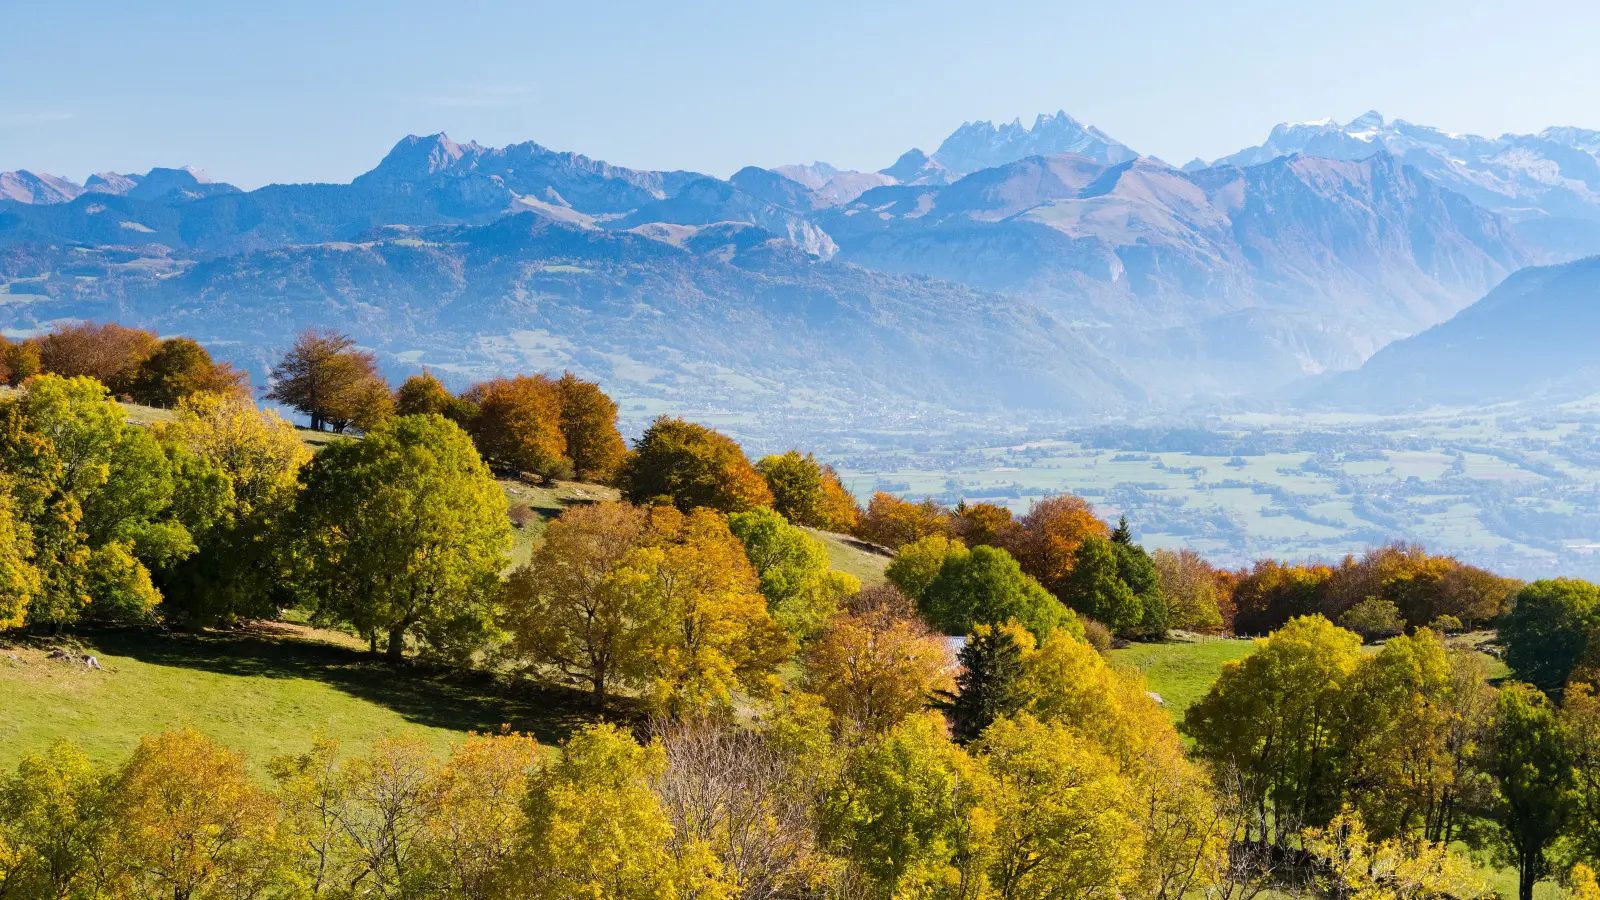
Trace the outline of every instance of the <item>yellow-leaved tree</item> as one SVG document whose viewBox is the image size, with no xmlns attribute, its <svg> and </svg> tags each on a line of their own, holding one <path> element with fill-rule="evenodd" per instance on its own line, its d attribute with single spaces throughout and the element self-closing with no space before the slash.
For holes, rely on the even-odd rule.
<svg viewBox="0 0 1600 900">
<path fill-rule="evenodd" d="M 1137 794 L 1112 757 L 1062 723 L 1043 724 L 1024 713 L 1015 719 L 1000 719 L 986 731 L 977 746 L 978 759 L 993 781 L 991 811 L 995 822 L 989 879 L 998 897 L 1010 900 L 1058 898 L 1065 900 L 1118 897 L 1137 880 L 1144 839 L 1139 827 Z"/>
<path fill-rule="evenodd" d="M 543 543 L 535 550 L 529 562 L 509 576 L 504 597 L 504 623 L 511 636 L 514 655 L 587 686 L 602 708 L 618 686 L 637 684 L 647 675 L 648 657 L 645 639 L 655 619 L 649 591 L 640 590 L 641 584 L 633 570 L 619 571 L 618 567 L 643 541 L 649 512 L 644 508 L 618 501 L 574 508 L 549 524 Z"/>
<path fill-rule="evenodd" d="M 650 676 L 649 696 L 657 710 L 672 716 L 730 705 L 735 691 L 763 695 L 774 690 L 772 672 L 792 651 L 792 641 L 771 616 L 741 542 L 730 531 L 722 514 L 701 507 L 686 515 L 669 506 L 652 509 L 645 544 L 624 556 L 614 573 L 619 589 L 637 592 L 639 609 L 648 610 L 649 626 L 644 638 Z"/>
<path fill-rule="evenodd" d="M 525 806 L 525 840 L 512 869 L 521 876 L 506 896 L 556 900 L 582 897 L 612 900 L 670 900 L 679 896 L 720 900 L 732 894 L 713 853 L 702 845 L 676 855 L 670 845 L 674 832 L 669 816 L 652 786 L 665 770 L 666 758 L 660 744 L 640 745 L 629 735 L 610 725 L 590 725 L 572 735 L 559 758 L 530 779 Z"/>
<path fill-rule="evenodd" d="M 288 859 L 272 798 L 256 784 L 245 769 L 243 758 L 190 729 L 144 738 L 116 776 L 108 798 L 114 821 L 110 850 L 113 893 L 118 896 L 192 898 L 256 896 L 284 879 Z"/>
<path fill-rule="evenodd" d="M 1393 838 L 1381 841 L 1372 840 L 1359 816 L 1349 810 L 1335 817 L 1325 828 L 1306 829 L 1303 836 L 1306 851 L 1318 864 L 1315 868 L 1318 887 L 1328 895 L 1353 900 L 1423 900 L 1444 897 L 1472 900 L 1496 896 L 1493 890 L 1469 860 L 1450 852 L 1444 844 Z"/>
</svg>

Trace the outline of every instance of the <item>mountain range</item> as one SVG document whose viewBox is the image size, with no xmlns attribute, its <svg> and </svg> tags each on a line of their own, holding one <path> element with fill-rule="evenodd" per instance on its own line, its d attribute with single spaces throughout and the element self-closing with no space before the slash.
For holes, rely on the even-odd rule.
<svg viewBox="0 0 1600 900">
<path fill-rule="evenodd" d="M 1031 124 L 964 123 L 931 154 L 912 149 L 880 172 L 843 171 L 825 163 L 742 169 L 729 177 L 631 169 L 529 142 L 496 148 L 413 134 L 350 184 L 273 185 L 245 192 L 188 168 L 93 176 L 82 183 L 26 172 L 0 173 L 0 327 L 27 331 L 61 318 L 112 318 L 222 342 L 259 374 L 297 329 L 313 323 L 351 329 L 398 373 L 425 364 L 459 380 L 514 368 L 571 368 L 615 382 L 620 395 L 803 418 L 835 410 L 998 409 L 1078 416 L 1172 409 L 1263 395 L 1313 375 L 1356 368 L 1382 346 L 1446 320 L 1519 269 L 1600 249 L 1600 202 L 1589 207 L 1586 166 L 1600 166 L 1595 133 L 1559 128 L 1524 138 L 1466 138 L 1369 115 L 1349 124 L 1279 125 L 1264 144 L 1212 163 L 1173 168 L 1059 112 Z"/>
</svg>

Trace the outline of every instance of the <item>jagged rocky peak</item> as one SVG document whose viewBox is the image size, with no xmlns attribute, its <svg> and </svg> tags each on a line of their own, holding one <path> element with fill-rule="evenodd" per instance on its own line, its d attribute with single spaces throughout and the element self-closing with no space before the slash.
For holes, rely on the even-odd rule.
<svg viewBox="0 0 1600 900">
<path fill-rule="evenodd" d="M 397 143 L 374 169 L 357 179 L 383 179 L 395 177 L 423 177 L 455 169 L 463 159 L 480 155 L 485 149 L 474 141 L 459 145 L 442 132 L 428 136 L 408 135 Z"/>
<path fill-rule="evenodd" d="M 1074 153 L 1103 163 L 1114 164 L 1136 158 L 1139 154 L 1093 126 L 1086 126 L 1061 110 L 1053 115 L 1038 115 L 1031 127 L 1024 126 L 1020 119 L 998 126 L 988 121 L 966 122 L 947 138 L 932 156 L 935 161 L 957 175 L 1005 164 L 1030 156 Z"/>
</svg>

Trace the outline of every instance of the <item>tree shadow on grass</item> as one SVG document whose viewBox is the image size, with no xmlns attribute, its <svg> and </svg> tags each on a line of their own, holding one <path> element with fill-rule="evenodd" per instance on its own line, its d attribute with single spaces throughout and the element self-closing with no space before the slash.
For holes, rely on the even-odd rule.
<svg viewBox="0 0 1600 900">
<path fill-rule="evenodd" d="M 81 634 L 82 643 L 104 654 L 128 657 L 147 664 L 199 670 L 223 675 L 311 680 L 328 685 L 348 695 L 384 707 L 417 724 L 456 731 L 498 732 L 503 726 L 533 735 L 544 744 L 559 743 L 578 727 L 604 718 L 629 724 L 639 722 L 639 711 L 619 705 L 602 716 L 583 691 L 477 670 L 464 670 L 410 662 L 395 664 L 353 648 L 266 631 L 185 633 L 164 634 L 151 629 L 109 629 Z"/>
</svg>

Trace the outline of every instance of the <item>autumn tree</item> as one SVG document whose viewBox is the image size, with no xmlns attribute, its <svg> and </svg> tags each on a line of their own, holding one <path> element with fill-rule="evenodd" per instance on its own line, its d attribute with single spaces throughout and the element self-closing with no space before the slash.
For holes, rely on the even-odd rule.
<svg viewBox="0 0 1600 900">
<path fill-rule="evenodd" d="M 647 675 L 646 636 L 655 624 L 655 609 L 646 602 L 650 596 L 616 569 L 644 540 L 647 510 L 620 502 L 573 508 L 549 525 L 544 540 L 527 564 L 512 573 L 505 591 L 505 624 L 512 637 L 512 649 L 520 656 L 586 684 L 602 707 L 617 685 L 638 682 Z"/>
<path fill-rule="evenodd" d="M 29 622 L 57 626 L 75 621 L 85 608 L 102 619 L 145 619 L 162 599 L 152 583 L 152 573 L 176 564 L 195 552 L 194 538 L 214 521 L 214 497 L 198 497 L 190 492 L 213 493 L 202 462 L 169 454 L 147 429 L 132 427 L 103 384 L 90 378 L 46 375 L 30 379 L 18 395 L 0 402 L 0 458 L 13 476 L 12 490 L 18 518 L 31 532 L 36 568 L 45 578 L 30 607 Z"/>
<path fill-rule="evenodd" d="M 796 449 L 783 454 L 765 457 L 756 464 L 756 469 L 765 479 L 774 498 L 773 507 L 791 523 L 841 533 L 855 532 L 861 516 L 859 505 L 843 486 L 832 467 L 818 463 L 813 454 L 802 454 Z"/>
<path fill-rule="evenodd" d="M 1349 685 L 1361 661 L 1360 638 L 1318 616 L 1295 618 L 1268 638 L 1257 641 L 1255 650 L 1243 660 L 1228 662 L 1206 696 L 1187 710 L 1183 728 L 1194 738 L 1200 754 L 1220 770 L 1235 769 L 1245 781 L 1254 806 L 1275 811 L 1276 834 L 1257 837 L 1282 842 L 1293 836 L 1286 828 L 1326 823 L 1339 810 L 1351 759 L 1345 751 L 1354 735 L 1349 725 Z"/>
<path fill-rule="evenodd" d="M 492 900 L 512 895 L 521 882 L 515 868 L 525 835 L 524 803 L 530 776 L 545 754 L 531 736 L 504 731 L 494 735 L 471 735 L 453 746 L 442 762 L 427 743 L 418 739 L 381 738 L 361 755 L 342 754 L 336 741 L 317 737 L 307 753 L 273 758 L 267 766 L 275 784 L 284 853 L 295 874 L 277 887 L 295 887 L 297 896 L 333 899 L 350 895 L 444 897 Z"/>
<path fill-rule="evenodd" d="M 128 895 L 186 898 L 257 895 L 281 879 L 285 856 L 281 848 L 276 812 L 270 797 L 250 777 L 240 756 L 209 741 L 197 732 L 188 730 L 144 738 L 115 777 L 109 801 L 116 824 L 112 838 L 117 880 L 125 883 Z"/>
<path fill-rule="evenodd" d="M 1109 756 L 1062 724 L 1043 724 L 1025 714 L 1017 719 L 1001 719 L 985 731 L 977 746 L 979 761 L 991 778 L 995 827 L 990 881 L 998 898 L 1089 898 L 1119 895 L 1138 878 L 1143 836 L 1131 814 L 1137 807 L 1129 783 Z"/>
<path fill-rule="evenodd" d="M 1560 716 L 1572 766 L 1572 781 L 1569 832 L 1577 856 L 1588 859 L 1600 859 L 1600 696 L 1592 684 L 1574 683 L 1565 691 Z"/>
<path fill-rule="evenodd" d="M 227 394 L 248 392 L 248 374 L 227 364 L 214 362 L 206 349 L 192 339 L 180 337 L 163 340 L 137 367 L 128 380 L 127 391 L 136 403 L 171 409 L 183 398 L 199 393 Z"/>
<path fill-rule="evenodd" d="M 922 608 L 932 624 L 948 634 L 966 634 L 977 624 L 995 624 L 1015 621 L 1040 639 L 1061 627 L 1081 636 L 1081 625 L 1074 614 L 1021 569 L 1016 561 L 1001 548 L 980 546 L 964 553 L 953 554 L 946 558 L 938 576 L 923 594 Z"/>
<path fill-rule="evenodd" d="M 616 472 L 627 452 L 625 443 L 617 427 L 618 406 L 596 383 L 582 380 L 568 371 L 556 382 L 560 404 L 560 429 L 565 442 L 565 452 L 571 463 L 577 478 L 584 481 L 607 482 Z"/>
<path fill-rule="evenodd" d="M 26 380 L 42 371 L 42 354 L 40 342 L 35 338 L 21 342 L 9 343 L 0 348 L 0 373 L 8 386 L 16 387 Z"/>
<path fill-rule="evenodd" d="M 772 504 L 772 495 L 763 477 L 752 466 L 737 443 L 713 430 L 688 421 L 662 416 L 647 429 L 619 471 L 618 481 L 628 501 L 638 504 L 669 504 L 686 513 L 700 506 L 726 513 L 740 512 Z"/>
<path fill-rule="evenodd" d="M 661 745 L 640 746 L 630 736 L 610 725 L 589 725 L 568 740 L 560 757 L 531 778 L 525 806 L 525 839 L 516 866 L 525 875 L 514 893 L 538 900 L 563 900 L 574 897 L 602 897 L 620 900 L 658 900 L 663 897 L 698 896 L 698 891 L 718 886 L 713 857 L 703 848 L 676 859 L 669 845 L 674 831 L 666 810 L 652 787 L 667 765 Z"/>
<path fill-rule="evenodd" d="M 951 687 L 949 671 L 952 661 L 944 642 L 916 618 L 899 616 L 886 605 L 834 619 L 805 651 L 805 689 L 819 695 L 838 720 L 863 731 L 876 732 L 892 729 L 907 717 L 923 709 L 936 694 Z"/>
<path fill-rule="evenodd" d="M 145 330 L 128 328 L 112 323 L 97 324 L 86 322 L 58 327 L 38 340 L 40 371 L 68 378 L 79 376 L 93 378 L 104 385 L 114 394 L 126 393 L 140 364 L 158 348 L 159 340 L 155 334 Z"/>
<path fill-rule="evenodd" d="M 75 621 L 90 598 L 88 594 L 88 565 L 91 552 L 81 527 L 82 507 L 76 496 L 64 489 L 64 466 L 53 442 L 30 422 L 21 405 L 13 399 L 0 399 L 0 470 L 7 473 L 8 506 L 13 520 L 13 589 L 6 602 L 8 623 L 20 615 L 25 623 L 59 625 Z M 17 561 L 28 561 L 39 578 L 35 585 Z"/>
<path fill-rule="evenodd" d="M 652 732 L 666 754 L 666 767 L 654 786 L 672 824 L 671 853 L 680 863 L 693 862 L 697 855 L 709 849 L 732 896 L 746 898 L 777 898 L 801 895 L 834 877 L 839 864 L 818 841 L 817 795 L 824 789 L 835 765 L 832 744 L 812 745 L 813 730 L 792 705 L 775 709 L 767 721 L 749 726 L 702 718 L 654 725 Z"/>
<path fill-rule="evenodd" d="M 449 417 L 455 398 L 437 377 L 424 368 L 421 373 L 407 378 L 395 392 L 395 414 L 400 415 L 420 415 L 433 414 Z"/>
<path fill-rule="evenodd" d="M 772 671 L 793 650 L 790 639 L 770 615 L 755 572 L 740 541 L 730 531 L 722 515 L 703 507 L 685 515 L 670 507 L 652 508 L 644 544 L 626 555 L 614 571 L 619 583 L 639 595 L 633 602 L 649 610 L 650 628 L 642 643 L 648 662 L 650 700 L 660 712 L 673 716 L 728 709 L 735 692 L 766 694 L 773 688 Z"/>
<path fill-rule="evenodd" d="M 1499 629 L 1500 636 L 1506 647 L 1506 661 L 1515 676 L 1546 692 L 1560 692 L 1588 647 L 1591 637 L 1600 627 L 1600 588 L 1586 581 L 1562 578 L 1532 582 L 1517 595 L 1516 604 Z"/>
<path fill-rule="evenodd" d="M 309 329 L 299 334 L 294 345 L 272 371 L 272 387 L 266 396 L 309 416 L 311 430 L 321 431 L 328 427 L 339 434 L 351 427 L 364 431 L 371 430 L 394 413 L 394 398 L 377 371 L 375 355 L 357 349 L 354 338 L 331 329 Z"/>
<path fill-rule="evenodd" d="M 853 576 L 832 569 L 826 547 L 822 542 L 789 523 L 777 512 L 767 507 L 728 516 L 729 529 L 743 543 L 747 555 L 758 576 L 761 591 L 775 620 L 797 641 L 804 641 L 816 633 L 838 610 L 844 598 L 860 590 L 860 581 Z"/>
<path fill-rule="evenodd" d="M 474 735 L 454 745 L 429 788 L 429 809 L 419 837 L 418 871 L 429 895 L 467 900 L 498 900 L 514 893 L 515 863 L 527 827 L 526 802 L 528 787 L 537 765 L 544 759 L 543 748 L 529 735 L 504 732 L 492 736 Z"/>
<path fill-rule="evenodd" d="M 1020 547 L 1020 528 L 1009 509 L 1003 506 L 983 502 L 968 504 L 963 501 L 954 510 L 952 525 L 955 532 L 967 546 L 991 545 L 1006 548 Z"/>
<path fill-rule="evenodd" d="M 845 857 L 876 897 L 921 896 L 936 889 L 957 897 L 974 896 L 985 881 L 988 844 L 980 810 L 990 797 L 987 773 L 945 736 L 943 721 L 935 714 L 912 715 L 891 731 L 854 747 L 824 803 L 824 836 Z"/>
<path fill-rule="evenodd" d="M 1408 636 L 1392 637 L 1378 653 L 1364 659 L 1349 686 L 1350 719 L 1359 725 L 1359 736 L 1352 746 L 1351 804 L 1378 837 L 1448 843 L 1459 835 L 1470 809 L 1482 806 L 1473 756 L 1483 741 L 1494 699 L 1479 662 L 1466 654 L 1449 652 L 1438 636 L 1424 628 Z"/>
<path fill-rule="evenodd" d="M 373 430 L 361 441 L 338 442 L 322 450 L 304 471 L 290 529 L 295 565 L 292 582 L 322 620 L 345 622 L 375 640 L 380 632 L 387 635 L 389 658 L 402 658 L 407 635 L 414 632 L 429 652 L 459 658 L 469 653 L 492 625 L 500 575 L 511 539 L 505 497 L 464 432 L 452 422 L 432 415 L 397 417 Z"/>
<path fill-rule="evenodd" d="M 865 540 L 896 550 L 905 545 L 933 535 L 954 536 L 948 512 L 931 499 L 912 502 L 881 490 L 873 495 L 858 527 L 858 534 Z"/>
<path fill-rule="evenodd" d="M 1235 615 L 1234 631 L 1240 634 L 1264 634 L 1276 630 L 1295 617 L 1321 614 L 1324 588 L 1333 577 L 1333 570 L 1327 566 L 1290 564 L 1269 559 L 1257 562 L 1252 569 L 1237 579 L 1232 592 Z"/>
<path fill-rule="evenodd" d="M 220 482 L 222 505 L 213 528 L 197 538 L 198 552 L 162 574 L 161 587 L 167 601 L 167 613 L 197 624 L 208 624 L 233 617 L 270 614 L 293 599 L 284 591 L 279 550 L 283 536 L 279 529 L 292 506 L 300 469 L 312 456 L 291 425 L 273 412 L 260 410 L 245 396 L 236 392 L 223 395 L 200 393 L 179 400 L 175 419 L 154 429 L 158 441 L 204 463 Z"/>
<path fill-rule="evenodd" d="M 0 631 L 20 627 L 27 621 L 29 609 L 42 584 L 41 574 L 34 564 L 35 554 L 31 529 L 18 518 L 18 503 L 14 493 L 14 477 L 0 472 Z"/>
<path fill-rule="evenodd" d="M 1321 895 L 1352 900 L 1428 900 L 1439 897 L 1485 900 L 1497 896 L 1469 859 L 1454 854 L 1444 843 L 1391 838 L 1374 841 L 1358 815 L 1342 813 L 1324 828 L 1306 829 L 1303 841 L 1307 855 L 1313 861 L 1314 881 Z"/>
<path fill-rule="evenodd" d="M 561 395 L 557 383 L 540 375 L 496 379 L 474 385 L 463 394 L 463 398 L 475 406 L 478 412 L 467 425 L 479 451 L 492 467 L 513 472 L 528 472 L 547 478 L 571 475 L 571 464 L 561 426 Z"/>
<path fill-rule="evenodd" d="M 1104 538 L 1109 536 L 1105 523 L 1095 516 L 1089 503 L 1081 497 L 1062 494 L 1036 501 L 1025 515 L 1018 520 L 1019 529 L 1009 532 L 1014 543 L 1006 547 L 1030 575 L 1052 590 L 1067 576 L 1073 566 L 1079 545 L 1088 537 L 1095 536 Z"/>
<path fill-rule="evenodd" d="M 94 766 L 82 748 L 60 741 L 43 752 L 24 756 L 14 774 L 0 781 L 0 897 L 55 898 L 93 896 L 107 888 L 114 873 L 108 870 L 107 848 L 112 824 L 106 773 Z"/>
<path fill-rule="evenodd" d="M 1216 571 L 1205 560 L 1192 550 L 1185 549 L 1180 551 L 1156 550 L 1151 561 L 1159 575 L 1165 600 L 1171 612 L 1173 628 L 1206 632 L 1218 630 L 1225 624 L 1221 611 L 1221 590 Z"/>
</svg>

